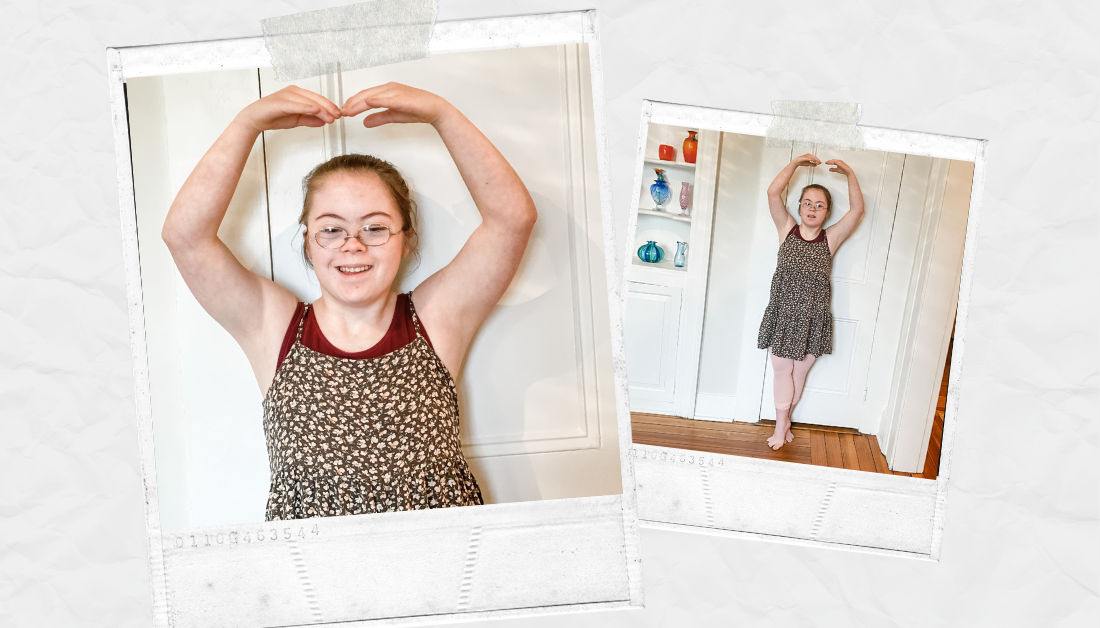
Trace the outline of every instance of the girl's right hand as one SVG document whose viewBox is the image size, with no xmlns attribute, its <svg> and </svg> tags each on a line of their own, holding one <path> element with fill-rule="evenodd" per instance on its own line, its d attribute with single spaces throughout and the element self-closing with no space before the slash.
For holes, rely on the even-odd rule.
<svg viewBox="0 0 1100 628">
<path fill-rule="evenodd" d="M 821 164 L 821 161 L 815 156 L 811 154 L 804 154 L 792 160 L 792 162 L 796 166 L 806 166 L 815 167 Z"/>
<path fill-rule="evenodd" d="M 236 119 L 258 133 L 268 130 L 289 129 L 301 126 L 312 127 L 320 127 L 333 122 L 341 116 L 341 109 L 324 97 L 314 92 L 291 85 L 258 100 L 244 108 Z"/>
</svg>

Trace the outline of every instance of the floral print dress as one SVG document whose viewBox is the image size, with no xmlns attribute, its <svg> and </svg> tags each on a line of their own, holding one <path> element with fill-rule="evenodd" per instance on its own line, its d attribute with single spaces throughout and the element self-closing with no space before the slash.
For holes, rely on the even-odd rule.
<svg viewBox="0 0 1100 628">
<path fill-rule="evenodd" d="M 813 241 L 804 240 L 796 223 L 779 248 L 777 267 L 771 282 L 770 297 L 759 331 L 758 349 L 770 348 L 775 356 L 801 361 L 807 355 L 818 357 L 832 352 L 833 318 L 831 312 L 831 284 L 830 279 L 833 257 L 823 228 Z"/>
<path fill-rule="evenodd" d="M 304 314 L 299 322 L 296 340 L 278 369 L 264 400 L 264 423 L 271 477 L 266 516 L 268 521 L 483 504 L 481 491 L 460 449 L 458 400 L 453 378 L 423 335 L 415 310 L 411 311 L 417 337 L 404 347 L 375 358 L 353 359 L 330 356 L 305 347 L 301 341 Z"/>
</svg>

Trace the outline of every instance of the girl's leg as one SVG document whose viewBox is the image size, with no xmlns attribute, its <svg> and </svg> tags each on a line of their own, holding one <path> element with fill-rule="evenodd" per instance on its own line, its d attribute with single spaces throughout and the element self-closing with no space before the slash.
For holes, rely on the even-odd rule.
<svg viewBox="0 0 1100 628">
<path fill-rule="evenodd" d="M 772 449 L 777 450 L 787 442 L 786 435 L 789 431 L 790 421 L 790 411 L 794 400 L 795 388 L 794 370 L 796 362 L 791 359 L 780 357 L 770 354 L 774 372 L 773 385 L 776 413 L 776 425 L 774 434 L 766 441 Z"/>
<path fill-rule="evenodd" d="M 816 360 L 815 356 L 807 354 L 802 361 L 792 361 L 793 371 L 792 375 L 793 383 L 793 395 L 788 417 L 793 419 L 793 409 L 800 399 L 810 369 Z M 785 437 L 786 442 L 793 442 L 793 435 L 789 427 Z M 788 426 L 792 423 L 788 420 Z"/>
<path fill-rule="evenodd" d="M 792 361 L 793 365 L 793 389 L 792 406 L 798 403 L 805 385 L 809 370 L 815 362 L 816 357 L 808 354 L 804 357 L 802 361 Z"/>
</svg>

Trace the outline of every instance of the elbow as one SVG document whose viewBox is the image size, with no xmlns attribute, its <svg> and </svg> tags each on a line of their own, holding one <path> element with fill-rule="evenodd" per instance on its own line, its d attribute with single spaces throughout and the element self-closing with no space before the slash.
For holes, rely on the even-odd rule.
<svg viewBox="0 0 1100 628">
<path fill-rule="evenodd" d="M 173 222 L 171 219 L 171 213 L 165 221 L 160 234 L 162 241 L 166 244 L 170 251 L 174 249 L 178 244 L 178 232 L 174 227 Z"/>
<path fill-rule="evenodd" d="M 191 244 L 195 242 L 193 235 L 188 233 L 175 217 L 170 208 L 160 234 L 162 240 L 173 255 L 188 247 Z"/>
<path fill-rule="evenodd" d="M 538 217 L 537 209 L 532 200 L 527 203 L 527 207 L 523 215 L 528 230 L 533 229 Z"/>
<path fill-rule="evenodd" d="M 533 231 L 538 217 L 536 209 L 532 201 L 525 206 L 522 212 L 518 212 L 513 224 L 513 228 L 517 234 L 521 234 L 524 239 L 528 241 Z"/>
<path fill-rule="evenodd" d="M 528 195 L 523 195 L 526 197 L 518 202 L 515 210 L 510 217 L 510 223 L 513 229 L 517 231 L 529 234 L 533 229 L 538 217 L 538 213 L 532 198 Z"/>
</svg>

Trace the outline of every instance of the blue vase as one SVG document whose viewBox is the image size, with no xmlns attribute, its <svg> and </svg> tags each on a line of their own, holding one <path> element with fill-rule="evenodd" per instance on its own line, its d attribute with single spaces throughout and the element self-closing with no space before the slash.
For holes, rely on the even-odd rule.
<svg viewBox="0 0 1100 628">
<path fill-rule="evenodd" d="M 643 261 L 649 263 L 657 263 L 663 260 L 664 256 L 664 251 L 656 242 L 651 240 L 638 249 L 638 257 Z"/>
<path fill-rule="evenodd" d="M 655 168 L 657 179 L 650 187 L 650 193 L 658 211 L 663 211 L 663 207 L 667 203 L 671 196 L 671 191 L 669 186 L 663 169 Z"/>
<path fill-rule="evenodd" d="M 686 262 L 686 249 L 687 243 L 679 241 L 677 243 L 677 249 L 674 258 L 674 265 L 677 267 L 683 267 Z"/>
</svg>

